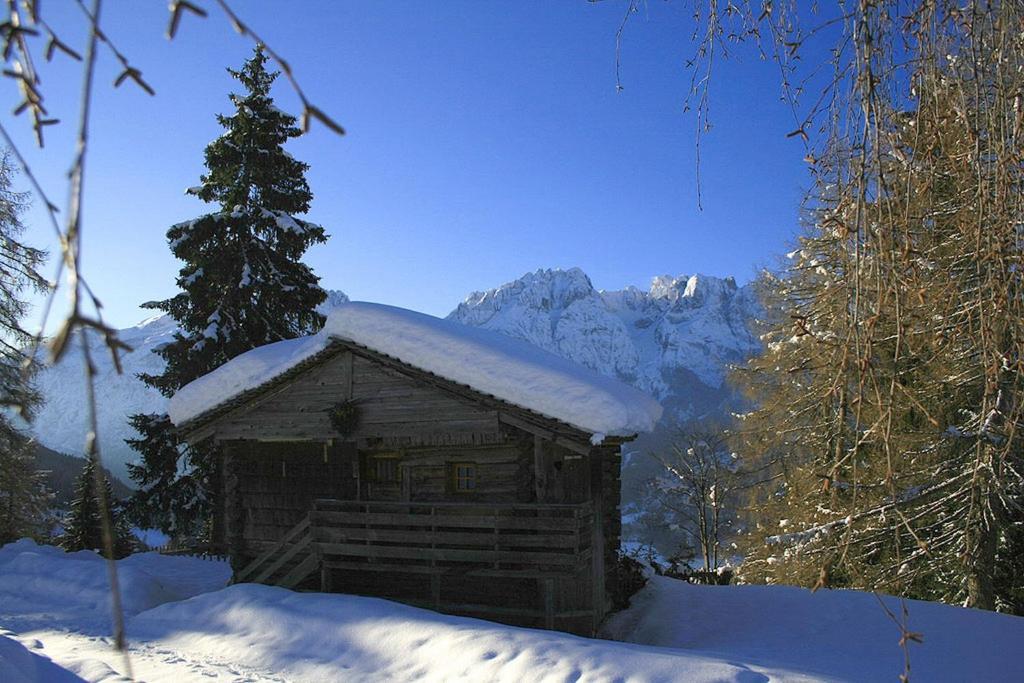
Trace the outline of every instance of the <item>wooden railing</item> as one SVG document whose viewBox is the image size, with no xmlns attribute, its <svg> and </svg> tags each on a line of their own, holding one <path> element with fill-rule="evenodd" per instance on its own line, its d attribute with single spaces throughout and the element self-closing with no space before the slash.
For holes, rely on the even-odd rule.
<svg viewBox="0 0 1024 683">
<path fill-rule="evenodd" d="M 589 595 L 593 555 L 594 512 L 591 505 L 448 503 L 317 500 L 309 514 L 272 546 L 235 574 L 234 582 L 251 581 L 293 588 L 308 583 L 319 569 L 322 591 L 354 589 L 348 582 L 331 585 L 335 570 L 357 580 L 370 595 L 394 586 L 396 575 L 425 574 L 414 595 L 393 597 L 407 603 L 445 611 L 500 620 L 530 618 L 538 625 L 553 629 L 557 622 L 575 632 L 590 633 L 599 616 Z M 534 586 L 529 595 L 517 594 L 497 600 L 466 600 L 459 589 L 469 581 L 480 581 L 466 577 L 505 577 L 517 586 Z M 365 588 L 366 577 L 372 577 L 370 589 Z M 502 586 L 500 579 L 491 585 Z"/>
<path fill-rule="evenodd" d="M 313 538 L 325 563 L 335 568 L 356 569 L 376 569 L 393 568 L 406 572 L 519 576 L 528 577 L 565 576 L 590 568 L 593 510 L 589 504 L 574 505 L 394 502 L 317 500 L 310 516 Z"/>
</svg>

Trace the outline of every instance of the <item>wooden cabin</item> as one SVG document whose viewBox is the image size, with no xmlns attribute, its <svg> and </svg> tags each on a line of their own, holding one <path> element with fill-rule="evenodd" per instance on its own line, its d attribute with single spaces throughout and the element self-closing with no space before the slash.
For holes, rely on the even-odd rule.
<svg viewBox="0 0 1024 683">
<path fill-rule="evenodd" d="M 517 624 L 592 634 L 609 610 L 620 539 L 620 447 L 632 434 L 595 438 L 594 432 L 436 373 L 372 347 L 373 339 L 321 335 L 314 350 L 283 370 L 273 366 L 252 386 L 227 391 L 215 382 L 216 372 L 202 379 L 221 393 L 175 423 L 188 443 L 215 442 L 218 447 L 222 492 L 216 509 L 215 536 L 227 546 L 236 582 L 254 581 L 300 589 L 341 592 L 383 597 L 438 610 Z"/>
</svg>

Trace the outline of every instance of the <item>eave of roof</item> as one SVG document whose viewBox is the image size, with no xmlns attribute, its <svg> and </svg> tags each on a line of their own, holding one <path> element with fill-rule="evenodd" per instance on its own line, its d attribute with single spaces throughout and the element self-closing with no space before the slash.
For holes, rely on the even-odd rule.
<svg viewBox="0 0 1024 683">
<path fill-rule="evenodd" d="M 485 393 L 465 384 L 459 383 L 358 343 L 337 337 L 332 337 L 327 347 L 257 387 L 246 390 L 195 416 L 177 427 L 176 431 L 186 438 L 230 411 L 249 403 L 338 354 L 347 350 L 379 362 L 407 374 L 426 379 L 439 388 L 480 403 L 491 404 L 500 411 L 511 411 L 531 421 L 539 422 L 538 427 L 579 443 L 589 443 L 594 432 L 587 431 L 558 419 L 512 403 L 491 394 Z M 606 435 L 601 443 L 612 445 L 632 441 L 637 435 Z"/>
</svg>

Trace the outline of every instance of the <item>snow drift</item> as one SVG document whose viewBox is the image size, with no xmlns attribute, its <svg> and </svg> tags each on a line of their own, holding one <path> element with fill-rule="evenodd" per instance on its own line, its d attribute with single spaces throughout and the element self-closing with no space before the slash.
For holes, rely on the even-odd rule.
<svg viewBox="0 0 1024 683">
<path fill-rule="evenodd" d="M 125 588 L 131 661 L 137 679 L 152 683 L 209 680 L 266 682 L 373 681 L 545 681 L 658 683 L 674 681 L 756 683 L 775 681 L 894 681 L 904 671 L 900 632 L 879 603 L 900 615 L 898 599 L 855 591 L 811 591 L 781 586 L 696 586 L 658 576 L 633 598 L 633 606 L 610 619 L 604 635 L 626 642 L 582 638 L 556 632 L 520 628 L 436 613 L 375 598 L 298 592 L 248 583 L 222 588 L 228 572 L 225 563 L 147 554 L 118 561 Z M 94 553 L 69 553 L 23 541 L 0 550 L 0 680 L 30 683 L 57 681 L 123 682 L 124 660 L 111 646 L 106 615 L 105 565 Z M 1024 642 L 1024 618 L 908 600 L 908 625 L 923 641 L 910 644 L 911 681 L 1006 681 L 1022 679 L 1019 643 Z"/>
<path fill-rule="evenodd" d="M 106 563 L 100 555 L 91 551 L 68 553 L 54 546 L 38 545 L 27 538 L 0 548 L 0 616 L 15 613 L 23 615 L 40 614 L 49 619 L 70 619 L 80 624 L 85 618 L 107 627 L 110 604 L 109 580 Z M 126 614 L 135 614 L 169 601 L 179 600 L 223 587 L 230 578 L 230 570 L 225 563 L 199 560 L 193 558 L 164 556 L 152 552 L 132 555 L 118 562 L 123 607 Z"/>
</svg>

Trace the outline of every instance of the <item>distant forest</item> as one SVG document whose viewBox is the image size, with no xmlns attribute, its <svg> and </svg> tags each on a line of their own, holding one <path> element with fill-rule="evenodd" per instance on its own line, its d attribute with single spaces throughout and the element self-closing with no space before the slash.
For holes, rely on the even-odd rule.
<svg viewBox="0 0 1024 683">
<path fill-rule="evenodd" d="M 85 459 L 64 454 L 48 448 L 36 442 L 34 448 L 35 468 L 45 475 L 44 482 L 47 488 L 54 493 L 53 507 L 63 509 L 69 507 L 74 497 L 74 491 L 75 483 L 85 464 Z M 131 489 L 104 467 L 104 473 L 111 483 L 115 497 L 119 500 L 124 500 L 132 493 Z"/>
</svg>

